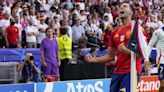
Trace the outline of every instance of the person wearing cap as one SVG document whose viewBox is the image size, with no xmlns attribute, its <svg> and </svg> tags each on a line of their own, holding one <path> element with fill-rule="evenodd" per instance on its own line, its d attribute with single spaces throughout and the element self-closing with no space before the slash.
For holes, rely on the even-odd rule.
<svg viewBox="0 0 164 92">
<path fill-rule="evenodd" d="M 48 26 L 45 22 L 45 17 L 44 16 L 40 16 L 39 21 L 40 19 L 40 22 L 37 26 L 37 27 L 39 30 L 39 34 L 37 35 L 37 39 L 38 43 L 37 41 L 37 47 L 39 48 L 41 43 L 44 38 L 46 38 L 46 36 L 45 32 L 48 27 Z"/>
<path fill-rule="evenodd" d="M 21 70 L 22 74 L 22 78 L 20 80 L 21 83 L 34 82 L 41 82 L 41 75 L 40 77 L 41 72 L 37 65 L 35 64 L 34 59 L 34 55 L 33 57 L 32 53 L 27 53 L 24 59 L 25 60 L 21 60 L 23 61 L 18 65 L 17 70 L 19 73 Z"/>
<path fill-rule="evenodd" d="M 23 11 L 28 11 L 29 9 L 27 5 L 25 5 L 22 7 Z"/>
</svg>

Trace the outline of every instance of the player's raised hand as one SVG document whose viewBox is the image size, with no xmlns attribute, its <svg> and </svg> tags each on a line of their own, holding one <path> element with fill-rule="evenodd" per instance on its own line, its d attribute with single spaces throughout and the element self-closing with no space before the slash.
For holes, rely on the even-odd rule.
<svg viewBox="0 0 164 92">
<path fill-rule="evenodd" d="M 123 53 L 125 52 L 127 48 L 126 47 L 124 44 L 121 44 L 118 46 L 118 50 Z"/>
<path fill-rule="evenodd" d="M 94 58 L 90 55 L 92 54 L 88 54 L 84 57 L 85 61 L 90 62 L 96 62 L 96 58 Z"/>
<path fill-rule="evenodd" d="M 147 76 L 150 76 L 151 75 L 150 71 L 151 67 L 151 63 L 149 61 L 145 61 L 144 64 L 145 71 Z"/>
</svg>

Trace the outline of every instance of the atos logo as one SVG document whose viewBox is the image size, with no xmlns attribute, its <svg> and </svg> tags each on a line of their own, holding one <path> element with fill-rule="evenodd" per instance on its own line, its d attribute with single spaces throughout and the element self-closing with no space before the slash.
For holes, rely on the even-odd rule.
<svg viewBox="0 0 164 92">
<path fill-rule="evenodd" d="M 98 81 L 93 84 L 83 84 L 80 82 L 76 83 L 78 84 L 76 85 L 73 83 L 67 83 L 67 88 L 68 86 L 67 91 L 68 92 L 104 92 L 102 88 L 103 86 L 103 81 Z"/>
<path fill-rule="evenodd" d="M 22 91 L 8 91 L 11 92 L 29 92 L 26 90 Z"/>
</svg>

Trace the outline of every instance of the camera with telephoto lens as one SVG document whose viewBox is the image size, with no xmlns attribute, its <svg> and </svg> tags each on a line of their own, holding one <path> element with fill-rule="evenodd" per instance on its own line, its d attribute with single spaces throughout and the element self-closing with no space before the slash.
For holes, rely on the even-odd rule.
<svg viewBox="0 0 164 92">
<path fill-rule="evenodd" d="M 34 56 L 30 56 L 30 60 L 34 60 Z"/>
</svg>

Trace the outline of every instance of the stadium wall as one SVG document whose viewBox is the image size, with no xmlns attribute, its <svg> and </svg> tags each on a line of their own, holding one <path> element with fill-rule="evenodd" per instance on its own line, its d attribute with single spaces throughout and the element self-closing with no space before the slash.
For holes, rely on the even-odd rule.
<svg viewBox="0 0 164 92">
<path fill-rule="evenodd" d="M 56 82 L 42 83 L 22 84 L 4 85 L 0 85 L 0 88 L 1 92 L 109 92 L 109 85 L 111 81 L 111 79 L 95 79 L 91 80 L 78 80 L 72 81 Z M 158 92 L 158 91 L 160 84 L 160 83 L 157 76 L 142 76 L 136 92 Z"/>
</svg>

